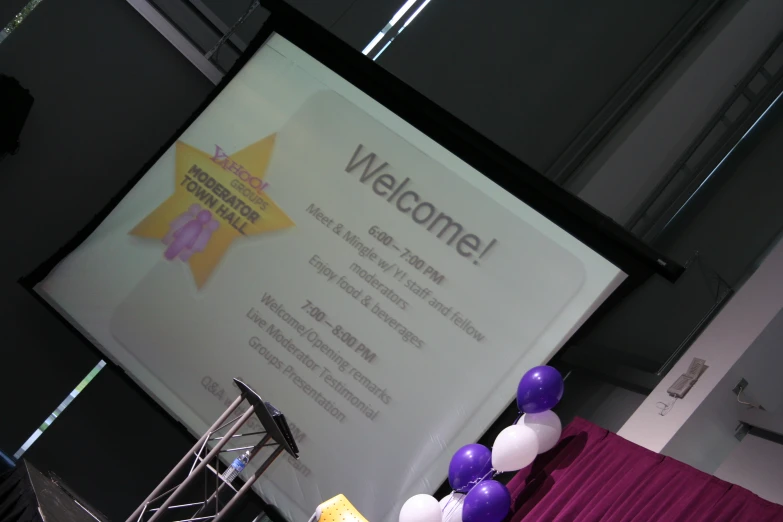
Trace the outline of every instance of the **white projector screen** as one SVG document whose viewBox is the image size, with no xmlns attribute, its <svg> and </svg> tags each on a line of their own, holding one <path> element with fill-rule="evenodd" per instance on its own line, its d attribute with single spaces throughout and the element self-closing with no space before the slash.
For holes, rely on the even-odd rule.
<svg viewBox="0 0 783 522">
<path fill-rule="evenodd" d="M 401 504 L 413 493 L 434 491 L 446 475 L 450 455 L 461 445 L 475 441 L 513 398 L 519 378 L 530 367 L 545 363 L 625 277 L 622 271 L 281 36 L 273 35 L 204 111 L 125 196 L 96 230 L 35 288 L 193 433 L 201 434 L 237 394 L 230 380 L 239 376 L 288 417 L 300 447 L 301 461 L 282 456 L 258 483 L 263 496 L 295 521 L 306 520 L 320 502 L 342 492 L 371 522 L 396 521 Z"/>
</svg>

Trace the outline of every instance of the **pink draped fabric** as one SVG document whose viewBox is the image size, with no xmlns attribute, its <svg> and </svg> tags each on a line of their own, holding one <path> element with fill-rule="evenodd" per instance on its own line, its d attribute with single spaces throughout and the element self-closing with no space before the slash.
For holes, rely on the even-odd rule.
<svg viewBox="0 0 783 522">
<path fill-rule="evenodd" d="M 512 496 L 512 515 L 507 519 L 511 522 L 649 522 L 760 522 L 783 521 L 783 506 L 763 500 L 747 490 L 716 478 L 680 462 L 645 449 L 582 419 L 576 419 L 565 429 L 558 446 L 538 457 L 531 467 L 522 470 L 507 484 Z"/>
</svg>

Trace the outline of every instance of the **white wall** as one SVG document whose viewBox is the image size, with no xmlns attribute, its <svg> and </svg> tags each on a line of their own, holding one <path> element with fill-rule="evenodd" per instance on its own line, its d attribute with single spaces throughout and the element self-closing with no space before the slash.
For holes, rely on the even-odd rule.
<svg viewBox="0 0 783 522">
<path fill-rule="evenodd" d="M 770 407 L 783 393 L 783 383 L 778 376 L 783 354 L 779 347 L 783 338 L 783 313 L 779 313 L 776 317 L 730 370 L 725 375 L 660 452 L 709 473 L 714 473 L 740 442 L 733 436 L 739 423 L 740 411 L 748 407 L 738 403 L 732 389 L 744 378 L 749 384 L 743 394 L 744 400 Z M 768 394 L 771 385 L 777 388 L 777 393 Z M 783 460 L 778 464 L 783 468 Z"/>
<path fill-rule="evenodd" d="M 623 125 L 615 129 L 614 136 L 585 167 L 573 187 L 581 186 L 580 197 L 618 222 L 625 223 L 730 94 L 737 83 L 783 28 L 783 2 L 767 0 L 747 0 L 739 10 L 724 14 L 728 19 L 712 27 L 709 33 L 666 74 L 658 87 Z"/>
<path fill-rule="evenodd" d="M 647 398 L 617 433 L 629 440 L 656 452 L 661 452 L 724 378 L 729 379 L 721 385 L 721 392 L 734 376 L 726 376 L 783 307 L 783 242 L 780 242 L 769 254 L 758 269 L 747 281 L 675 365 L 666 377 Z M 666 416 L 661 416 L 657 403 L 671 400 L 666 391 L 676 378 L 687 371 L 688 366 L 694 357 L 705 359 L 709 367 L 685 398 L 678 401 Z M 709 426 L 699 427 L 697 423 L 694 427 L 698 436 L 707 434 Z M 684 458 L 676 457 L 688 461 L 689 445 L 685 444 Z M 763 356 L 754 367 L 764 367 Z M 733 407 L 730 398 L 726 408 Z M 733 383 L 725 392 L 730 393 Z M 709 414 L 705 419 L 714 419 Z"/>
<path fill-rule="evenodd" d="M 734 434 L 739 422 L 740 412 L 748 407 L 738 403 L 732 389 L 744 378 L 748 384 L 743 394 L 743 401 L 760 404 L 772 415 L 781 410 L 783 395 L 783 379 L 779 378 L 783 364 L 783 311 L 780 311 L 741 356 L 662 450 L 663 454 L 673 457 L 708 473 L 714 473 L 740 444 Z M 769 459 L 775 463 L 783 475 L 783 455 L 775 461 L 775 456 L 770 454 Z"/>
<path fill-rule="evenodd" d="M 723 463 L 715 473 L 718 478 L 728 481 L 750 490 L 765 499 L 783 505 L 783 445 L 749 434 L 743 440 Z"/>
</svg>

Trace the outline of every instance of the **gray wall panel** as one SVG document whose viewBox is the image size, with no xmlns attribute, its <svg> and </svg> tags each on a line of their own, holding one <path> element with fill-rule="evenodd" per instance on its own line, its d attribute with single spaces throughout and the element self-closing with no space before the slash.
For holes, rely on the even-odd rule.
<svg viewBox="0 0 783 522">
<path fill-rule="evenodd" d="M 679 0 L 629 2 L 625 0 L 558 0 L 547 2 L 508 0 L 433 0 L 430 4 L 384 53 L 378 61 L 386 68 L 538 170 L 545 170 L 578 132 L 611 96 L 694 2 Z"/>
<path fill-rule="evenodd" d="M 5 202 L 0 208 L 0 221 L 9 224 L 3 234 L 4 253 L 0 267 L 0 328 L 5 334 L 0 350 L 6 392 L 0 395 L 0 411 L 5 419 L 0 430 L 0 449 L 13 454 L 100 359 L 20 287 L 16 281 L 57 251 L 95 215 L 179 127 L 211 90 L 213 86 L 124 0 L 44 0 L 21 26 L 0 44 L 0 72 L 16 77 L 36 99 L 21 136 L 19 153 L 0 162 Z"/>
<path fill-rule="evenodd" d="M 23 7 L 27 4 L 29 0 L 3 0 L 0 4 L 0 28 L 4 27 L 12 20 L 15 15 L 21 11 Z"/>
<path fill-rule="evenodd" d="M 406 0 L 356 0 L 348 10 L 342 15 L 337 23 L 332 28 L 333 32 L 356 49 L 362 50 L 391 19 L 404 4 Z M 406 16 L 412 14 L 414 9 L 407 11 Z M 404 16 L 399 24 L 406 19 Z"/>
</svg>

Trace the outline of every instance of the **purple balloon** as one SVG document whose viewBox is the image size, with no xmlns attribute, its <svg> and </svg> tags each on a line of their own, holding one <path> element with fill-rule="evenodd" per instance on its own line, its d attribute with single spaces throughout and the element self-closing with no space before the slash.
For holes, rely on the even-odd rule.
<svg viewBox="0 0 783 522">
<path fill-rule="evenodd" d="M 511 497 L 509 492 L 505 486 L 494 480 L 487 480 L 480 483 L 468 492 L 464 500 L 463 507 L 462 518 L 463 522 L 501 522 L 509 512 L 511 504 Z"/>
<path fill-rule="evenodd" d="M 459 449 L 452 458 L 449 467 L 449 482 L 453 490 L 463 493 L 468 491 L 470 487 L 489 474 L 492 468 L 491 459 L 491 451 L 486 447 L 480 444 L 468 444 Z"/>
<path fill-rule="evenodd" d="M 526 413 L 538 413 L 552 409 L 562 398 L 564 391 L 564 383 L 561 375 L 556 369 L 550 366 L 540 366 L 530 369 L 520 380 L 517 393 L 517 403 L 520 411 Z"/>
</svg>

